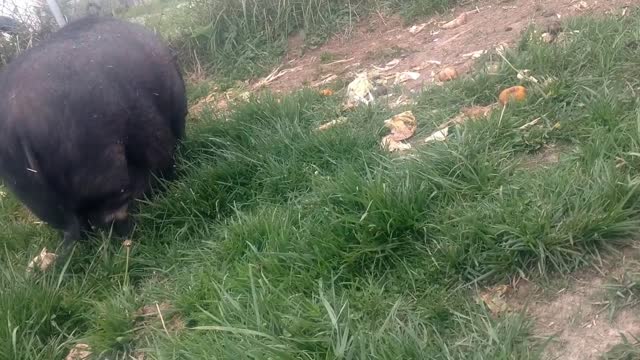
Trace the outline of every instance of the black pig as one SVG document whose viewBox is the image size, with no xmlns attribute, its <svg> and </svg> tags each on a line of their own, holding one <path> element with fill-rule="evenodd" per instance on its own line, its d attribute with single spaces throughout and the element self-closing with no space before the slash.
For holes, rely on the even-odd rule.
<svg viewBox="0 0 640 360">
<path fill-rule="evenodd" d="M 171 51 L 158 37 L 144 27 L 112 18 L 87 17 L 68 24 L 43 42 L 19 55 L 0 73 L 0 177 L 5 184 L 38 218 L 64 233 L 63 250 L 67 250 L 92 226 L 103 227 L 113 225 L 117 235 L 128 236 L 132 225 L 129 214 L 134 200 L 148 193 L 154 178 L 167 178 L 173 174 L 175 148 L 184 135 L 187 110 L 185 87 L 181 72 Z"/>
<path fill-rule="evenodd" d="M 12 18 L 5 16 L 0 16 L 0 33 L 15 34 L 16 34 L 20 26 L 20 23 L 16 20 Z"/>
</svg>

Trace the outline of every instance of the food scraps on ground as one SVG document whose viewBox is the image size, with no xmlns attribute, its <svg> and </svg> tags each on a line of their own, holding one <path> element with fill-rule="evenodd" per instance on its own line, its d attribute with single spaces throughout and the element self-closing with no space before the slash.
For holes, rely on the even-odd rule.
<svg viewBox="0 0 640 360">
<path fill-rule="evenodd" d="M 407 97 L 404 95 L 400 95 L 396 100 L 389 104 L 389 105 L 391 108 L 395 108 L 401 106 L 409 105 L 411 102 L 411 100 Z"/>
<path fill-rule="evenodd" d="M 410 27 L 408 31 L 412 34 L 414 34 L 414 35 L 419 33 L 424 29 L 427 24 L 428 23 L 424 23 L 417 25 L 412 25 L 414 26 Z"/>
<path fill-rule="evenodd" d="M 486 50 L 479 50 L 468 53 L 460 55 L 464 58 L 470 58 L 475 59 L 479 58 L 484 54 L 486 53 Z"/>
<path fill-rule="evenodd" d="M 456 79 L 458 77 L 458 73 L 456 69 L 452 67 L 446 67 L 440 71 L 437 75 L 437 79 L 442 82 L 449 81 Z"/>
<path fill-rule="evenodd" d="M 32 259 L 29 263 L 27 267 L 27 272 L 31 272 L 36 266 L 42 271 L 46 271 L 55 261 L 58 256 L 54 253 L 49 253 L 46 247 L 41 250 L 40 254 Z"/>
<path fill-rule="evenodd" d="M 390 129 L 392 131 L 383 138 L 381 143 L 383 148 L 386 148 L 389 152 L 406 150 L 411 148 L 410 144 L 400 142 L 413 136 L 417 128 L 417 122 L 415 117 L 411 111 L 406 111 L 396 115 L 391 118 L 384 121 L 384 126 Z"/>
<path fill-rule="evenodd" d="M 369 79 L 366 71 L 357 75 L 355 79 L 348 85 L 347 90 L 347 103 L 346 107 L 349 108 L 353 107 L 361 103 L 367 105 L 373 103 L 374 99 L 371 93 L 373 89 L 373 85 Z"/>
<path fill-rule="evenodd" d="M 381 142 L 381 146 L 389 152 L 402 151 L 408 150 L 412 148 L 411 144 L 405 143 L 398 141 L 392 139 L 388 137 L 384 137 Z"/>
<path fill-rule="evenodd" d="M 334 93 L 332 89 L 327 89 L 329 88 L 325 89 L 324 89 L 320 91 L 320 94 L 323 96 L 332 96 Z"/>
<path fill-rule="evenodd" d="M 515 101 L 519 102 L 525 100 L 527 95 L 527 91 L 525 87 L 521 86 L 514 86 L 503 90 L 499 95 L 499 101 L 502 105 L 506 105 L 511 102 Z"/>
<path fill-rule="evenodd" d="M 539 82 L 536 78 L 530 75 L 531 71 L 527 69 L 525 69 L 517 72 L 517 78 L 520 80 L 531 81 L 529 82 L 537 83 Z"/>
<path fill-rule="evenodd" d="M 392 131 L 388 136 L 397 141 L 405 140 L 413 136 L 417 128 L 417 122 L 415 117 L 411 111 L 406 111 L 396 115 L 391 118 L 384 121 L 384 125 Z"/>
<path fill-rule="evenodd" d="M 439 126 L 438 129 L 425 139 L 425 143 L 436 141 L 443 141 L 447 138 L 450 126 L 463 124 L 467 120 L 476 120 L 488 117 L 493 109 L 495 108 L 495 104 L 484 106 L 474 106 L 462 109 L 459 114 Z"/>
<path fill-rule="evenodd" d="M 408 72 L 397 73 L 396 76 L 395 80 L 395 84 L 397 84 L 405 82 L 409 80 L 416 80 L 420 78 L 421 74 L 417 72 L 412 72 L 408 71 Z"/>
<path fill-rule="evenodd" d="M 491 105 L 483 106 L 474 106 L 462 109 L 457 115 L 439 126 L 438 129 L 443 129 L 453 125 L 458 125 L 462 124 L 467 120 L 475 120 L 488 117 L 491 113 L 495 107 L 495 103 Z"/>
<path fill-rule="evenodd" d="M 545 33 L 542 34 L 541 37 L 543 41 L 543 42 L 548 43 L 552 43 L 556 38 L 556 36 L 550 33 L 545 32 Z"/>
<path fill-rule="evenodd" d="M 445 141 L 448 135 L 448 127 L 444 128 L 436 131 L 426 138 L 424 142 L 427 143 L 437 141 Z"/>
<path fill-rule="evenodd" d="M 461 14 L 453 20 L 450 21 L 440 26 L 441 28 L 446 29 L 453 29 L 460 26 L 465 24 L 467 21 L 467 14 L 466 12 Z"/>
</svg>

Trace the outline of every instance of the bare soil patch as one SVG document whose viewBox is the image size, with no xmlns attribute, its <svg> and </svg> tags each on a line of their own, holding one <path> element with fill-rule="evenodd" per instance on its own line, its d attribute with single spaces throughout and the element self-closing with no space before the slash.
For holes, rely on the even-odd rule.
<svg viewBox="0 0 640 360">
<path fill-rule="evenodd" d="M 562 19 L 572 16 L 599 13 L 623 13 L 640 2 L 636 0 L 579 1 L 573 0 L 481 0 L 455 9 L 449 13 L 427 19 L 414 25 L 422 27 L 419 32 L 413 34 L 398 16 L 384 17 L 380 15 L 370 17 L 356 26 L 350 37 L 336 36 L 323 46 L 301 55 L 302 42 L 295 37 L 289 43 L 289 51 L 280 70 L 292 70 L 265 86 L 276 92 L 288 92 L 306 85 L 316 85 L 333 76 L 344 79 L 351 80 L 355 73 L 374 66 L 382 67 L 392 59 L 400 59 L 399 64 L 390 71 L 394 73 L 409 71 L 420 73 L 420 79 L 405 82 L 405 86 L 411 90 L 421 89 L 425 84 L 433 82 L 438 72 L 445 67 L 453 67 L 461 74 L 468 73 L 474 61 L 474 55 L 480 51 L 493 49 L 501 45 L 507 47 L 512 46 L 531 24 L 543 29 L 555 26 Z M 451 29 L 443 29 L 441 25 L 458 17 L 466 13 L 466 23 Z"/>
<path fill-rule="evenodd" d="M 609 311 L 611 304 L 607 296 L 607 285 L 620 278 L 625 271 L 640 271 L 640 242 L 622 251 L 622 256 L 612 256 L 599 267 L 568 276 L 559 284 L 544 286 L 526 282 L 520 284 L 506 296 L 505 301 L 509 310 L 523 311 L 535 321 L 534 331 L 536 336 L 550 341 L 543 355 L 543 359 L 587 360 L 600 358 L 615 345 L 621 343 L 621 334 L 631 339 L 640 335 L 640 313 L 636 307 L 622 308 L 611 316 Z"/>
</svg>

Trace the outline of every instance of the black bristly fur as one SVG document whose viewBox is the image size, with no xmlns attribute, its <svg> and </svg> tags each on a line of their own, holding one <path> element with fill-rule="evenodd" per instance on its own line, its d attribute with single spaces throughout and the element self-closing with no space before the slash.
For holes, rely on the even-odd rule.
<svg viewBox="0 0 640 360">
<path fill-rule="evenodd" d="M 104 227 L 119 212 L 127 211 L 133 200 L 147 194 L 153 177 L 173 174 L 175 145 L 184 137 L 187 108 L 184 82 L 178 65 L 169 48 L 153 33 L 141 26 L 112 18 L 87 17 L 68 24 L 45 41 L 21 54 L 0 74 L 0 176 L 7 187 L 39 218 L 64 233 L 64 247 L 69 248 L 91 224 Z M 120 221 L 121 236 L 128 236 L 131 228 L 131 219 L 120 216 Z"/>
</svg>

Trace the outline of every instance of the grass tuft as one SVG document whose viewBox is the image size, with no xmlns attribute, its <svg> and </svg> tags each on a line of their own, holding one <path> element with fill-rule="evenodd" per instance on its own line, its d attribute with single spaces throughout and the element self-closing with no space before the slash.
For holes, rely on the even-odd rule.
<svg viewBox="0 0 640 360">
<path fill-rule="evenodd" d="M 11 194 L 0 198 L 0 223 L 4 248 L 0 271 L 0 353 L 3 358 L 62 358 L 74 342 L 86 341 L 96 353 L 116 358 L 142 351 L 151 358 L 325 359 L 330 358 L 536 359 L 544 345 L 535 340 L 529 320 L 517 314 L 493 316 L 472 301 L 470 284 L 489 285 L 519 277 L 547 277 L 565 274 L 600 258 L 600 254 L 628 242 L 640 229 L 639 190 L 640 119 L 635 91 L 640 81 L 626 75 L 636 62 L 637 54 L 626 46 L 636 40 L 640 16 L 637 12 L 624 18 L 584 19 L 566 23 L 568 38 L 557 44 L 545 44 L 527 32 L 518 49 L 504 55 L 513 66 L 552 82 L 531 89 L 528 101 L 493 113 L 489 118 L 452 129 L 447 142 L 416 146 L 409 154 L 386 154 L 379 146 L 384 121 L 394 112 L 381 104 L 348 112 L 348 121 L 324 132 L 314 131 L 317 126 L 341 115 L 339 99 L 323 97 L 306 89 L 289 96 L 261 95 L 234 106 L 228 116 L 203 115 L 179 153 L 179 180 L 168 185 L 166 193 L 142 202 L 131 255 L 102 235 L 81 246 L 66 272 L 24 275 L 24 265 L 43 246 L 57 245 L 58 235 L 29 221 Z M 516 72 L 505 64 L 495 76 L 483 72 L 425 91 L 410 108 L 419 120 L 418 141 L 465 106 L 492 103 L 500 89 L 518 83 Z M 170 304 L 174 312 L 164 325 L 146 325 L 135 320 L 138 307 L 158 303 Z M 251 27 L 267 26 L 259 13 L 247 6 L 247 16 L 257 16 Z M 554 160 L 527 161 L 554 150 Z M 539 124 L 524 130 L 519 127 L 539 117 Z"/>
</svg>

